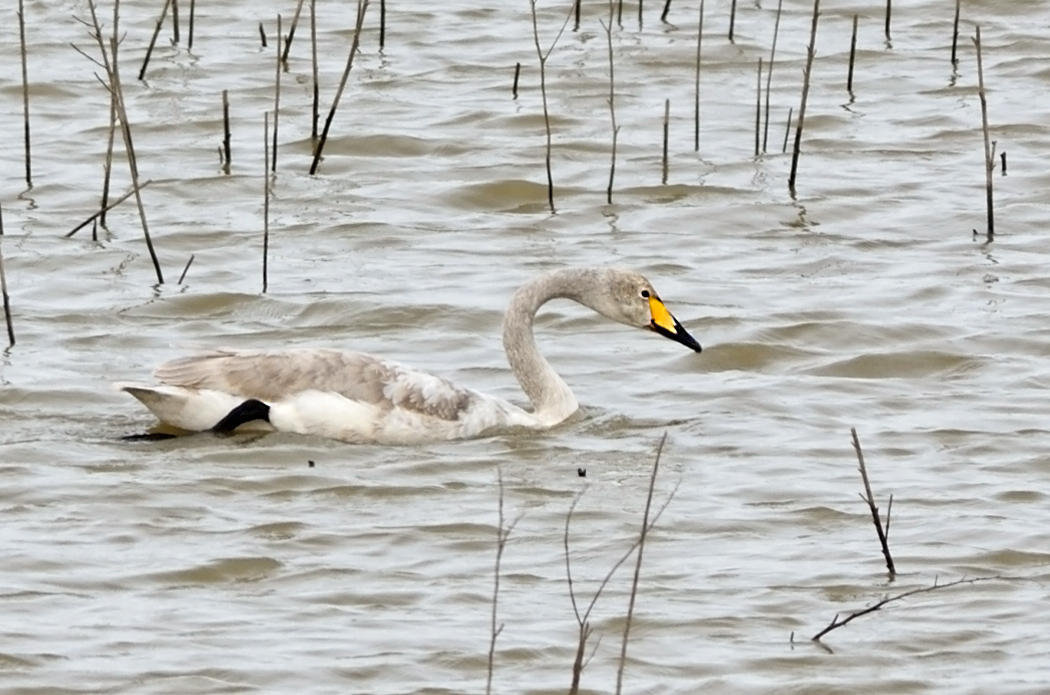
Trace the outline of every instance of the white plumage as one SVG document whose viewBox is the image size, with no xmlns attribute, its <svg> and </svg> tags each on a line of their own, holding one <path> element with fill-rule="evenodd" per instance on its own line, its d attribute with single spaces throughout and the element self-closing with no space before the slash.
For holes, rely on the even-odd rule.
<svg viewBox="0 0 1050 695">
<path fill-rule="evenodd" d="M 220 429 L 265 429 L 317 435 L 357 443 L 405 444 L 476 437 L 504 428 L 548 428 L 562 422 L 579 407 L 571 391 L 540 353 L 532 332 L 533 318 L 541 305 L 554 298 L 570 298 L 620 323 L 650 329 L 700 352 L 700 346 L 668 312 L 646 278 L 632 271 L 604 268 L 578 268 L 548 272 L 516 291 L 504 319 L 503 343 L 512 369 L 534 407 L 531 412 L 498 398 L 455 385 L 440 377 L 368 354 L 330 349 L 292 349 L 268 351 L 216 350 L 182 358 L 161 365 L 154 373 L 159 385 L 120 383 L 115 386 L 137 398 L 166 425 L 189 431 Z"/>
</svg>

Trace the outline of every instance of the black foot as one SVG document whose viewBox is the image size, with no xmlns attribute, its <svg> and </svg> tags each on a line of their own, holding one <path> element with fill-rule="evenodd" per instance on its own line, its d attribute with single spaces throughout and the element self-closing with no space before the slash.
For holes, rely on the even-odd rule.
<svg viewBox="0 0 1050 695">
<path fill-rule="evenodd" d="M 120 438 L 124 441 L 158 441 L 176 438 L 178 435 L 167 433 L 156 432 L 154 433 L 147 433 L 131 435 L 127 435 Z"/>
<path fill-rule="evenodd" d="M 241 425 L 256 420 L 269 421 L 270 406 L 256 399 L 248 399 L 234 408 L 212 428 L 212 432 L 223 433 L 231 432 Z"/>
</svg>

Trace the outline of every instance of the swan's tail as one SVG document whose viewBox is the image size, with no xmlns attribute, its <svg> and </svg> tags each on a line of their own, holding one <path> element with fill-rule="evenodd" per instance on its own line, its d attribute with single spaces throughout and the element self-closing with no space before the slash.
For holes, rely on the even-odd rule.
<svg viewBox="0 0 1050 695">
<path fill-rule="evenodd" d="M 114 384 L 115 388 L 128 393 L 145 405 L 162 423 L 184 430 L 193 431 L 206 431 L 214 427 L 245 399 L 233 395 L 213 390 L 199 390 L 173 386 L 159 385 L 150 385 L 123 382 Z"/>
</svg>

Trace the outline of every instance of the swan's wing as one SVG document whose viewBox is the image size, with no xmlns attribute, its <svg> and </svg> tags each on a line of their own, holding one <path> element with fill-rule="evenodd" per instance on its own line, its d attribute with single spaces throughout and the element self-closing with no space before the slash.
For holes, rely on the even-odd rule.
<svg viewBox="0 0 1050 695">
<path fill-rule="evenodd" d="M 457 386 L 442 378 L 367 354 L 323 349 L 300 349 L 280 351 L 252 351 L 218 350 L 173 360 L 162 365 L 155 370 L 155 377 L 164 384 L 193 389 L 208 389 L 273 403 L 307 391 L 335 393 L 351 400 L 370 404 L 383 409 L 399 408 L 450 421 L 457 420 L 478 396 L 475 392 Z"/>
</svg>

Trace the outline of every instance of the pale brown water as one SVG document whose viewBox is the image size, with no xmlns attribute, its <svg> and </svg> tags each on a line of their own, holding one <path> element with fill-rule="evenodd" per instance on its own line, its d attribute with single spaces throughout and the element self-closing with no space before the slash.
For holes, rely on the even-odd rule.
<svg viewBox="0 0 1050 695">
<path fill-rule="evenodd" d="M 614 206 L 604 206 L 610 142 L 604 3 L 585 3 L 582 29 L 564 34 L 548 63 L 558 214 L 546 210 L 542 115 L 528 3 L 389 3 L 386 51 L 379 53 L 376 3 L 319 174 L 310 178 L 309 26 L 301 23 L 283 81 L 279 167 L 272 204 L 270 293 L 261 293 L 262 113 L 272 107 L 273 47 L 260 50 L 256 24 L 292 14 L 295 4 L 199 3 L 193 53 L 163 33 L 145 83 L 134 80 L 161 3 L 124 2 L 123 67 L 149 219 L 168 284 L 156 285 L 132 203 L 113 213 L 98 242 L 61 236 L 97 207 L 106 134 L 108 96 L 69 41 L 90 51 L 84 2 L 27 3 L 35 185 L 24 190 L 17 29 L 12 13 L 1 26 L 4 253 L 19 340 L 0 365 L 0 690 L 6 693 L 477 692 L 484 690 L 498 494 L 496 468 L 504 470 L 508 516 L 523 515 L 505 552 L 494 691 L 560 693 L 568 686 L 577 630 L 566 587 L 561 533 L 572 497 L 587 487 L 573 523 L 573 570 L 583 601 L 637 532 L 655 443 L 668 431 L 656 497 L 678 490 L 647 545 L 625 680 L 629 692 L 1020 693 L 1047 692 L 1050 436 L 1045 420 L 1050 178 L 1047 174 L 1050 7 L 1040 2 L 964 2 L 959 68 L 949 65 L 953 3 L 920 0 L 895 6 L 892 45 L 882 35 L 882 3 L 824 3 L 796 199 L 785 188 L 790 157 L 779 153 L 787 107 L 797 108 L 811 6 L 788 0 L 779 32 L 769 155 L 753 158 L 755 62 L 769 53 L 776 3 L 740 3 L 734 45 L 726 40 L 729 2 L 707 2 L 700 155 L 691 151 L 696 4 L 673 3 L 669 26 L 659 23 L 660 4 L 648 3 L 641 32 L 631 4 L 614 36 L 620 142 Z M 521 399 L 502 355 L 498 331 L 504 305 L 517 284 L 547 268 L 611 263 L 641 269 L 706 348 L 702 356 L 556 303 L 538 321 L 542 345 L 585 405 L 580 417 L 554 431 L 418 447 L 363 447 L 288 435 L 125 443 L 118 438 L 149 426 L 149 414 L 107 382 L 141 378 L 187 343 L 228 346 L 327 345 L 378 352 L 506 397 Z M 982 147 L 972 32 L 982 24 L 993 136 L 1009 158 L 1008 176 L 995 175 L 999 238 L 990 246 L 970 237 L 984 226 Z M 612 690 L 630 573 L 619 573 L 592 616 L 601 642 L 582 682 L 593 692 Z M 849 427 L 858 427 L 881 506 L 894 493 L 891 541 L 901 576 L 888 583 L 849 444 Z M 320 2 L 322 102 L 327 109 L 346 56 L 354 13 L 349 3 Z M 833 618 L 896 592 L 961 577 L 1020 576 L 917 596 L 828 635 L 829 655 L 808 640 Z M 221 90 L 229 89 L 234 120 L 233 174 L 221 175 Z M 855 100 L 844 91 L 850 22 L 861 14 Z M 660 185 L 663 99 L 672 99 L 670 183 Z M 564 10 L 541 5 L 543 44 L 556 35 Z M 523 63 L 520 98 L 509 94 L 516 61 Z M 197 256 L 184 285 L 174 283 L 190 254 Z"/>
</svg>

